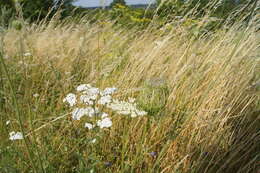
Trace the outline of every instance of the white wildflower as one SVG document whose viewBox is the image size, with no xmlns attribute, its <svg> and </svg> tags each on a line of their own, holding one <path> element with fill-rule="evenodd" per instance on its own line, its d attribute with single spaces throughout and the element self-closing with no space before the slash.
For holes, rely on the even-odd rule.
<svg viewBox="0 0 260 173">
<path fill-rule="evenodd" d="M 24 56 L 27 56 L 25 57 L 30 56 L 31 56 L 31 53 L 29 52 L 25 53 Z"/>
<path fill-rule="evenodd" d="M 6 120 L 6 125 L 9 125 L 10 124 L 10 120 L 8 120 L 7 122 Z"/>
<path fill-rule="evenodd" d="M 124 101 L 115 100 L 107 106 L 109 108 L 115 111 L 120 114 L 125 115 L 131 115 L 131 117 L 143 116 L 147 114 L 145 111 L 140 110 L 137 108 L 135 103 L 131 103 Z"/>
<path fill-rule="evenodd" d="M 96 107 L 94 108 L 90 107 L 89 107 L 87 108 L 88 112 L 88 116 L 91 117 L 96 116 L 94 115 L 99 115 L 99 109 Z"/>
<path fill-rule="evenodd" d="M 97 121 L 97 125 L 101 128 L 108 128 L 112 126 L 112 122 L 110 118 L 105 118 L 101 120 L 99 120 Z"/>
<path fill-rule="evenodd" d="M 23 139 L 23 134 L 20 132 L 13 132 L 15 131 L 9 133 L 9 137 L 10 135 L 9 139 L 12 140 L 19 140 Z"/>
<path fill-rule="evenodd" d="M 32 94 L 34 95 L 32 96 L 36 98 L 40 96 L 39 95 L 38 93 L 34 93 L 36 94 Z"/>
<path fill-rule="evenodd" d="M 89 98 L 94 101 L 97 99 L 98 95 L 96 94 L 92 94 L 94 95 L 90 95 Z"/>
<path fill-rule="evenodd" d="M 111 88 L 105 88 L 105 90 L 100 93 L 102 95 L 100 96 L 110 95 L 116 92 L 117 90 L 117 88 L 113 87 Z"/>
<path fill-rule="evenodd" d="M 129 97 L 128 99 L 129 103 L 134 103 L 136 99 L 134 98 Z"/>
<path fill-rule="evenodd" d="M 83 84 L 79 85 L 76 89 L 78 91 L 85 91 L 91 88 L 91 85 L 89 84 Z"/>
<path fill-rule="evenodd" d="M 96 143 L 97 139 L 96 141 L 96 138 L 95 138 L 89 142 L 94 143 Z"/>
<path fill-rule="evenodd" d="M 124 115 L 128 115 L 132 113 L 128 110 L 121 110 L 123 111 L 118 111 L 118 113 Z"/>
<path fill-rule="evenodd" d="M 87 91 L 89 95 L 95 95 L 99 94 L 99 89 L 94 87 L 91 88 L 87 90 L 89 91 Z"/>
<path fill-rule="evenodd" d="M 77 100 L 76 99 L 76 95 L 72 93 L 69 93 L 63 100 L 63 102 L 65 102 L 69 103 L 70 106 L 74 106 L 76 104 Z"/>
<path fill-rule="evenodd" d="M 147 114 L 147 112 L 143 111 L 137 110 L 136 114 L 137 112 L 137 115 L 142 116 L 148 115 Z"/>
<path fill-rule="evenodd" d="M 85 128 L 88 128 L 90 130 L 94 128 L 94 126 L 90 123 L 85 123 Z"/>
<path fill-rule="evenodd" d="M 89 113 L 89 109 L 87 108 L 75 108 L 72 112 L 72 118 L 75 120 L 80 120 L 82 116 L 83 117 L 84 115 L 88 115 Z"/>
<path fill-rule="evenodd" d="M 130 116 L 133 118 L 137 117 L 139 115 L 135 112 L 132 112 Z"/>
<path fill-rule="evenodd" d="M 80 97 L 80 101 L 83 103 L 90 105 L 93 105 L 94 103 L 88 95 L 81 95 Z"/>
<path fill-rule="evenodd" d="M 98 102 L 98 104 L 105 105 L 111 103 L 112 99 L 113 98 L 109 95 L 104 95 L 106 96 L 102 96 Z"/>
<path fill-rule="evenodd" d="M 109 116 L 108 115 L 108 114 L 104 112 L 101 114 L 101 118 L 103 119 Z"/>
</svg>

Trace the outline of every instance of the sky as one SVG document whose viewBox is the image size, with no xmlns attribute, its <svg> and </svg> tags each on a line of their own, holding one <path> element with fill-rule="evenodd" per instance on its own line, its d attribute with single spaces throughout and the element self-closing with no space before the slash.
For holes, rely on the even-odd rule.
<svg viewBox="0 0 260 173">
<path fill-rule="evenodd" d="M 74 4 L 78 6 L 89 7 L 93 7 L 100 6 L 101 3 L 102 5 L 102 1 L 104 2 L 105 1 L 106 5 L 109 5 L 113 0 L 81 0 L 77 0 Z M 156 0 L 125 0 L 127 4 L 148 4 L 149 2 L 153 2 Z"/>
</svg>

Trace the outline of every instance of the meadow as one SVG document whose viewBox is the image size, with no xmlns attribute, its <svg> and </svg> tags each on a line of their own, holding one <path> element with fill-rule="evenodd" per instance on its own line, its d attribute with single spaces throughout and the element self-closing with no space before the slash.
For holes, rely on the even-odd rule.
<svg viewBox="0 0 260 173">
<path fill-rule="evenodd" d="M 159 26 L 153 21 L 146 27 L 141 29 L 137 27 L 127 28 L 117 26 L 114 21 L 106 18 L 92 22 L 86 16 L 75 22 L 65 19 L 61 21 L 54 18 L 50 21 L 37 24 L 26 24 L 20 29 L 10 27 L 0 32 L 0 173 L 20 172 L 101 173 L 129 172 L 134 173 L 151 173 L 155 172 L 170 173 L 224 173 L 253 173 L 259 171 L 260 147 L 260 118 L 260 86 L 259 31 L 256 24 L 245 26 L 241 21 L 228 26 L 224 25 L 216 31 L 205 34 L 191 34 L 191 28 L 177 19 L 166 25 Z M 199 22 L 206 24 L 209 18 L 205 17 Z"/>
</svg>

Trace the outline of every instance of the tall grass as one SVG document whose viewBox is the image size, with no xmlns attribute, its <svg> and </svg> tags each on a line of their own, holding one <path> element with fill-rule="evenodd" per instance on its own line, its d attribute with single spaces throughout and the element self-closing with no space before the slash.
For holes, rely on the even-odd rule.
<svg viewBox="0 0 260 173">
<path fill-rule="evenodd" d="M 47 24 L 25 26 L 19 31 L 11 28 L 1 33 L 1 59 L 0 112 L 1 116 L 0 129 L 0 172 L 208 172 L 256 172 L 259 168 L 259 116 L 260 112 L 259 89 L 260 66 L 259 61 L 259 33 L 253 28 L 243 28 L 240 23 L 234 25 L 227 29 L 221 29 L 214 33 L 195 38 L 191 35 L 188 27 L 177 25 L 170 29 L 166 26 L 160 29 L 149 27 L 145 30 L 117 28 L 113 25 L 113 21 L 106 20 L 90 24 L 84 18 L 76 24 L 71 22 L 59 22 L 54 20 Z M 149 113 L 147 116 L 132 119 L 124 116 L 113 115 L 113 126 L 97 134 L 80 126 L 78 122 L 72 121 L 67 107 L 62 101 L 65 95 L 74 90 L 76 86 L 83 83 L 90 83 L 101 88 L 112 86 L 118 87 L 119 91 L 116 97 L 123 99 L 130 97 L 137 98 L 138 105 Z M 19 130 L 19 124 L 23 130 L 27 144 L 20 141 L 9 141 L 8 136 L 9 132 Z M 18 109 L 21 120 L 17 119 L 16 113 Z M 89 142 L 94 138 L 98 139 L 96 143 Z M 5 124 L 10 119 L 10 125 Z M 3 64 L 7 67 L 4 71 Z"/>
</svg>

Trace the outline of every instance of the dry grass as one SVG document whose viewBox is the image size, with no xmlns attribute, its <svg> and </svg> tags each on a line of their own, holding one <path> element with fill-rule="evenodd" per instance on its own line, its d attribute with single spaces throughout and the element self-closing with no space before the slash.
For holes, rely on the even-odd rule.
<svg viewBox="0 0 260 173">
<path fill-rule="evenodd" d="M 60 25 L 27 26 L 20 31 L 10 29 L 0 35 L 3 39 L 3 54 L 15 92 L 23 123 L 22 127 L 26 133 L 33 132 L 27 137 L 36 171 L 57 172 L 87 172 L 93 169 L 97 172 L 240 172 L 256 172 L 258 168 L 259 154 L 259 86 L 254 84 L 260 77 L 259 50 L 259 34 L 252 29 L 241 29 L 237 26 L 195 39 L 190 36 L 188 28 L 178 27 L 171 31 L 165 29 L 157 30 L 152 27 L 144 31 L 122 29 L 114 27 L 110 21 L 91 24 L 82 22 L 78 24 L 69 23 Z M 150 113 L 147 117 L 132 119 L 115 115 L 113 128 L 103 131 L 98 137 L 98 143 L 94 145 L 89 144 L 89 139 L 95 137 L 95 133 L 82 128 L 78 123 L 72 122 L 69 115 L 55 121 L 50 121 L 69 112 L 62 102 L 63 97 L 80 83 L 90 83 L 101 88 L 115 86 L 120 89 L 116 97 L 125 98 L 129 96 L 136 97 Z M 0 113 L 1 117 L 1 152 L 5 154 L 4 158 L 0 155 L 0 172 L 20 171 L 27 172 L 32 169 L 32 163 L 28 159 L 28 151 L 24 150 L 25 146 L 23 142 L 8 142 L 8 132 L 19 127 L 15 117 L 13 103 L 11 99 L 10 88 L 7 82 L 6 73 L 1 69 L 2 84 L 0 89 L 2 100 Z M 106 167 L 102 164 L 107 161 L 112 162 L 112 166 Z M 5 126 L 5 120 L 12 120 L 11 126 Z M 155 158 L 148 154 L 154 151 L 158 153 Z M 155 84 L 146 84 L 161 81 L 162 87 Z M 32 96 L 36 93 L 40 93 L 38 99 Z M 25 52 L 30 52 L 32 56 L 24 56 Z M 151 111 L 154 107 L 158 108 L 155 112 Z M 45 126 L 34 132 L 38 127 Z"/>
</svg>

